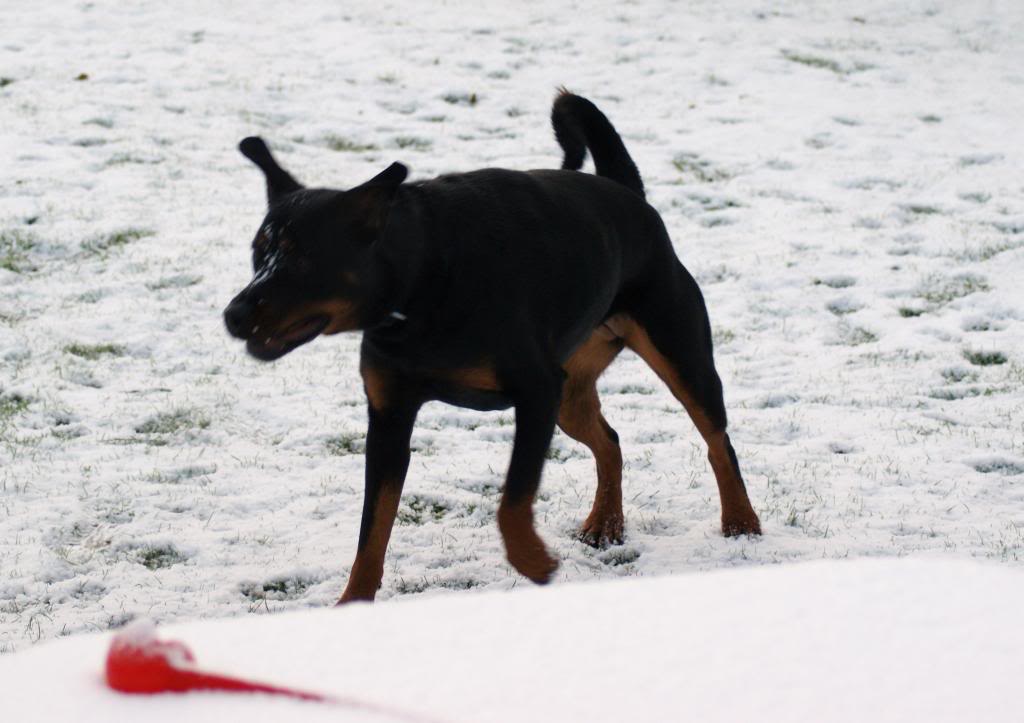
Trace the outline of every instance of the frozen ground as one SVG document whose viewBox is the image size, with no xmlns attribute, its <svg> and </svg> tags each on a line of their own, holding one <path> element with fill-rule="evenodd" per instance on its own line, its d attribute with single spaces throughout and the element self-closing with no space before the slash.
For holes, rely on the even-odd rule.
<svg viewBox="0 0 1024 723">
<path fill-rule="evenodd" d="M 942 554 L 1019 564 L 1024 548 L 1024 176 L 1024 7 L 1019 2 L 701 3 L 391 3 L 277 3 L 48 3 L 4 12 L 0 68 L 0 651 L 53 636 L 114 627 L 139 614 L 166 621 L 325 606 L 339 595 L 353 557 L 361 502 L 364 405 L 356 367 L 357 336 L 317 341 L 269 367 L 251 360 L 223 332 L 219 311 L 249 277 L 247 245 L 264 209 L 262 176 L 234 150 L 241 136 L 261 133 L 306 183 L 346 187 L 401 159 L 418 178 L 484 166 L 555 167 L 560 159 L 546 119 L 555 87 L 563 83 L 598 102 L 622 132 L 686 264 L 701 282 L 710 307 L 736 448 L 766 534 L 760 539 L 726 540 L 719 534 L 717 490 L 696 433 L 680 408 L 640 361 L 625 353 L 600 382 L 606 415 L 623 440 L 628 538 L 623 546 L 597 552 L 572 539 L 593 495 L 593 465 L 586 450 L 560 435 L 554 441 L 537 510 L 541 533 L 563 561 L 555 584 L 829 558 Z M 414 438 L 415 454 L 379 597 L 457 595 L 525 586 L 505 563 L 493 515 L 512 436 L 511 413 L 480 414 L 437 405 L 424 408 Z"/>
<path fill-rule="evenodd" d="M 1024 593 L 1024 575 L 994 565 L 951 561 L 862 560 L 767 567 L 623 582 L 555 586 L 516 594 L 460 595 L 381 606 L 301 612 L 270 617 L 187 623 L 157 631 L 164 640 L 181 640 L 191 648 L 201 668 L 330 694 L 398 712 L 393 715 L 259 697 L 219 694 L 126 698 L 103 689 L 100 676 L 110 636 L 103 633 L 50 643 L 0 660 L 4 712 L 13 720 L 129 721 L 257 722 L 338 720 L 378 722 L 579 721 L 598 722 L 684 720 L 730 723 L 738 720 L 860 722 L 1020 721 L 1024 630 L 1019 624 L 1019 601 Z"/>
</svg>

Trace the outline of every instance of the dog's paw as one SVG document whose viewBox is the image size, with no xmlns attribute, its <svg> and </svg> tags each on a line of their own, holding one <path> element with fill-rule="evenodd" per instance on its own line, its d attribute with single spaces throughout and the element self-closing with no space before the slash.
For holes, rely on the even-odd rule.
<svg viewBox="0 0 1024 723">
<path fill-rule="evenodd" d="M 529 550 L 519 547 L 515 551 L 509 550 L 508 555 L 508 561 L 518 572 L 535 583 L 541 585 L 548 583 L 552 578 L 559 565 L 558 561 L 547 552 L 542 545 L 538 548 L 531 546 Z"/>
<path fill-rule="evenodd" d="M 727 537 L 734 537 L 742 535 L 762 535 L 761 526 L 758 517 L 752 512 L 748 515 L 725 518 L 727 517 L 722 517 L 722 532 Z"/>
<path fill-rule="evenodd" d="M 624 538 L 624 521 L 622 516 L 608 515 L 596 518 L 593 514 L 586 519 L 576 537 L 583 543 L 595 548 L 604 548 L 610 545 L 622 545 Z"/>
</svg>

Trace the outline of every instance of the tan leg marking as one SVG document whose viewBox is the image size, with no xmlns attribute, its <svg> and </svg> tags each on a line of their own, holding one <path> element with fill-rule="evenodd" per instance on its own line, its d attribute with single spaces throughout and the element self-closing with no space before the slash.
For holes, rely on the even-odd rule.
<svg viewBox="0 0 1024 723">
<path fill-rule="evenodd" d="M 384 558 L 392 529 L 399 505 L 400 495 L 392 489 L 393 485 L 385 485 L 380 491 L 375 510 L 372 530 L 364 547 L 358 550 L 347 584 L 338 604 L 359 600 L 372 601 L 380 585 L 383 574 Z"/>
<path fill-rule="evenodd" d="M 622 457 L 618 442 L 611 436 L 613 432 L 601 413 L 601 408 L 595 381 L 622 349 L 623 342 L 602 325 L 573 355 L 564 366 L 567 374 L 558 420 L 559 427 L 569 436 L 587 446 L 594 453 L 597 469 L 597 487 L 592 508 L 578 535 L 582 541 L 593 546 L 622 543 L 623 537 L 624 517 L 622 509 Z"/>
<path fill-rule="evenodd" d="M 364 383 L 364 389 L 369 403 L 374 409 L 381 410 L 385 409 L 389 401 L 388 389 L 392 381 L 389 373 L 364 365 L 359 369 Z"/>
<path fill-rule="evenodd" d="M 658 351 L 645 330 L 630 317 L 621 317 L 617 322 L 627 345 L 643 359 L 667 385 L 675 396 L 684 406 L 708 446 L 708 457 L 715 475 L 720 494 L 722 510 L 722 530 L 727 536 L 761 533 L 759 520 L 751 505 L 745 487 L 729 454 L 728 438 L 724 429 L 716 429 L 668 359 Z"/>
<path fill-rule="evenodd" d="M 503 538 L 509 563 L 520 573 L 537 584 L 544 584 L 549 582 L 558 566 L 558 561 L 549 555 L 542 540 L 535 531 L 532 512 L 533 498 L 512 505 L 505 503 L 504 498 L 497 512 L 498 526 Z"/>
</svg>

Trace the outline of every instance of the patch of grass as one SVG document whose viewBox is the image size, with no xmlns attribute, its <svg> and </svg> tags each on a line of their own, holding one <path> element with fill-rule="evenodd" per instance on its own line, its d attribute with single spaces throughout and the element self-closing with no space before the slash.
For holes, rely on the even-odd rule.
<svg viewBox="0 0 1024 723">
<path fill-rule="evenodd" d="M 402 577 L 395 585 L 395 591 L 399 594 L 417 594 L 426 591 L 430 586 L 429 582 L 424 578 L 414 581 L 407 581 Z"/>
<path fill-rule="evenodd" d="M 975 461 L 970 463 L 973 468 L 978 471 L 984 473 L 996 473 L 1010 475 L 1024 474 L 1024 463 L 1010 459 L 997 457 L 988 459 Z"/>
<path fill-rule="evenodd" d="M 37 240 L 33 235 L 17 229 L 0 231 L 0 268 L 17 273 L 35 270 L 35 266 L 29 262 L 28 252 L 37 246 Z"/>
<path fill-rule="evenodd" d="M 445 517 L 450 510 L 449 506 L 437 499 L 430 499 L 416 495 L 411 495 L 398 510 L 396 518 L 400 525 L 421 525 L 428 521 L 439 521 Z"/>
<path fill-rule="evenodd" d="M 699 182 L 710 183 L 728 180 L 732 175 L 715 166 L 709 161 L 692 152 L 679 153 L 673 160 L 672 165 L 683 175 L 695 177 Z"/>
<path fill-rule="evenodd" d="M 939 274 L 932 274 L 926 277 L 920 282 L 914 295 L 935 306 L 941 306 L 947 304 L 956 299 L 965 297 L 976 292 L 986 291 L 990 288 L 985 278 L 975 274 L 963 273 L 950 277 L 946 277 Z"/>
<path fill-rule="evenodd" d="M 926 204 L 912 204 L 903 205 L 903 209 L 909 213 L 917 215 L 933 215 L 942 213 L 942 210 L 938 207 Z"/>
<path fill-rule="evenodd" d="M 714 327 L 712 334 L 713 344 L 716 346 L 722 346 L 730 343 L 736 339 L 736 333 L 729 329 L 720 327 Z"/>
<path fill-rule="evenodd" d="M 418 151 L 424 151 L 429 149 L 432 145 L 431 140 L 413 136 L 399 136 L 394 139 L 394 144 L 401 149 L 410 149 Z"/>
<path fill-rule="evenodd" d="M 0 89 L 8 86 L 15 82 L 14 78 L 6 77 L 0 77 Z"/>
<path fill-rule="evenodd" d="M 185 274 L 178 274 L 164 277 L 156 281 L 146 283 L 146 288 L 150 290 L 155 291 L 171 288 L 184 288 L 196 285 L 203 280 L 203 276 L 199 275 Z"/>
<path fill-rule="evenodd" d="M 335 135 L 329 135 L 324 138 L 324 145 L 331 150 L 339 152 L 347 152 L 360 153 L 378 150 L 377 145 L 370 143 L 362 143 L 343 137 Z"/>
<path fill-rule="evenodd" d="M 862 327 L 842 324 L 839 330 L 839 336 L 841 343 L 851 346 L 856 346 L 877 341 L 879 337 L 874 333 Z"/>
<path fill-rule="evenodd" d="M 346 433 L 339 436 L 328 439 L 324 445 L 328 453 L 335 456 L 341 456 L 361 454 L 365 451 L 365 435 L 358 433 Z"/>
<path fill-rule="evenodd" d="M 94 255 L 103 255 L 110 251 L 124 246 L 140 239 L 154 235 L 152 230 L 137 228 L 127 228 L 106 234 L 82 243 L 82 248 L 86 253 Z"/>
<path fill-rule="evenodd" d="M 134 431 L 139 434 L 152 435 L 168 435 L 191 429 L 207 429 L 210 424 L 209 418 L 194 409 L 186 408 L 179 408 L 174 410 L 157 414 L 136 426 Z"/>
<path fill-rule="evenodd" d="M 453 93 L 446 93 L 442 98 L 445 102 L 454 105 L 475 106 L 478 102 L 478 97 L 475 92 L 463 93 Z"/>
<path fill-rule="evenodd" d="M 18 394 L 6 394 L 0 396 L 0 426 L 1 426 L 17 415 L 27 410 L 30 404 L 30 400 Z"/>
<path fill-rule="evenodd" d="M 842 316 L 854 313 L 862 308 L 861 304 L 846 298 L 834 299 L 826 304 L 826 309 L 831 313 L 837 316 Z"/>
<path fill-rule="evenodd" d="M 972 364 L 978 366 L 983 366 L 1000 365 L 1005 364 L 1008 360 L 1007 356 L 1003 353 L 999 351 L 963 350 L 964 358 Z"/>
<path fill-rule="evenodd" d="M 200 478 L 206 479 L 217 471 L 216 465 L 190 465 L 179 468 L 168 470 L 156 470 L 144 476 L 144 479 L 151 482 L 161 484 L 177 484 L 191 479 Z"/>
<path fill-rule="evenodd" d="M 813 68 L 828 70 L 839 75 L 846 75 L 870 69 L 872 65 L 858 62 L 851 65 L 846 65 L 827 57 L 792 50 L 782 49 L 782 54 L 784 58 L 790 61 Z"/>
<path fill-rule="evenodd" d="M 953 257 L 962 261 L 985 261 L 1003 252 L 1016 249 L 1024 245 L 1024 241 L 1004 239 L 996 241 L 982 244 L 976 247 L 967 247 L 953 254 Z"/>
<path fill-rule="evenodd" d="M 72 343 L 64 347 L 63 352 L 92 361 L 94 361 L 105 355 L 120 356 L 125 353 L 125 348 L 114 344 L 100 344 L 92 345 L 76 343 Z"/>
<path fill-rule="evenodd" d="M 829 277 L 813 279 L 812 283 L 815 285 L 824 285 L 836 289 L 848 288 L 854 286 L 857 281 L 855 277 L 847 275 L 835 275 Z"/>
<path fill-rule="evenodd" d="M 153 570 L 168 568 L 185 560 L 185 556 L 172 545 L 158 545 L 156 546 L 144 546 L 137 549 L 135 555 L 137 561 L 148 569 Z"/>
<path fill-rule="evenodd" d="M 158 164 L 162 161 L 157 158 L 146 158 L 128 153 L 123 152 L 114 154 L 105 162 L 105 166 L 109 167 L 134 164 L 139 165 L 154 165 Z"/>
<path fill-rule="evenodd" d="M 279 601 L 295 599 L 302 596 L 308 588 L 318 582 L 311 578 L 303 576 L 283 576 L 273 578 L 261 583 L 243 583 L 239 588 L 242 595 L 254 602 L 262 600 L 272 600 Z"/>
<path fill-rule="evenodd" d="M 940 371 L 941 376 L 947 381 L 953 383 L 964 381 L 973 381 L 977 379 L 977 373 L 965 367 L 959 366 L 945 368 Z"/>
<path fill-rule="evenodd" d="M 902 306 L 904 307 L 899 307 L 898 312 L 901 317 L 906 318 L 913 318 L 918 317 L 925 313 L 924 309 L 919 309 L 908 307 Z"/>
<path fill-rule="evenodd" d="M 598 555 L 598 559 L 603 563 L 610 566 L 621 566 L 630 564 L 638 560 L 641 555 L 639 549 L 623 546 L 609 547 Z"/>
</svg>

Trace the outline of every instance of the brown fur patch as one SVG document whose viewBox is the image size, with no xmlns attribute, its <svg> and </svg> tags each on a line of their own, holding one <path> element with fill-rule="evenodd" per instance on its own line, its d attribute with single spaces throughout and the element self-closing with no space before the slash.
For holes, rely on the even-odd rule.
<svg viewBox="0 0 1024 723">
<path fill-rule="evenodd" d="M 400 500 L 400 492 L 395 491 L 396 485 L 384 484 L 379 491 L 371 529 L 365 545 L 358 551 L 345 589 L 337 604 L 358 600 L 373 600 L 382 580 L 384 559 Z"/>
<path fill-rule="evenodd" d="M 445 379 L 461 386 L 488 391 L 501 391 L 502 387 L 492 366 L 485 365 L 475 367 L 458 369 L 441 375 Z"/>
<path fill-rule="evenodd" d="M 719 489 L 722 509 L 722 527 L 726 535 L 747 534 L 760 534 L 759 520 L 751 505 L 741 477 L 728 452 L 728 438 L 724 429 L 717 429 L 695 398 L 670 361 L 654 345 L 646 331 L 632 318 L 624 316 L 616 322 L 627 345 L 641 357 L 669 387 L 673 394 L 683 404 L 708 446 L 708 457 L 713 469 Z"/>
<path fill-rule="evenodd" d="M 587 446 L 594 455 L 597 467 L 597 487 L 591 512 L 581 528 L 580 539 L 594 546 L 622 542 L 624 518 L 622 508 L 622 463 L 621 450 L 602 414 L 595 382 L 623 347 L 623 341 L 604 325 L 597 328 L 588 341 L 581 346 L 566 363 L 567 378 L 559 411 L 558 424 L 566 434 Z"/>
<path fill-rule="evenodd" d="M 393 380 L 390 374 L 364 364 L 359 368 L 364 384 L 364 389 L 370 406 L 377 410 L 386 409 L 391 398 L 390 390 Z"/>
<path fill-rule="evenodd" d="M 521 574 L 538 584 L 548 583 L 558 566 L 557 560 L 550 556 L 534 527 L 532 509 L 533 499 L 529 498 L 510 505 L 503 499 L 497 513 L 498 526 L 503 538 L 509 563 Z"/>
</svg>

